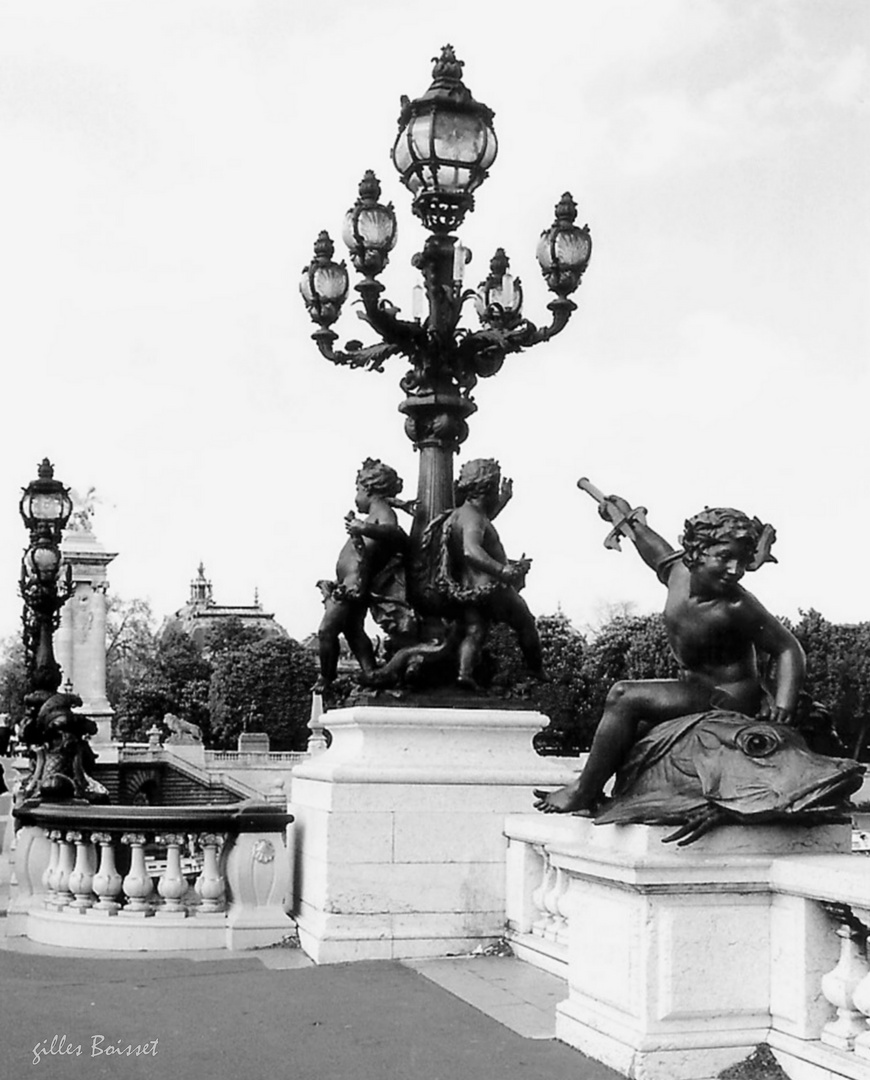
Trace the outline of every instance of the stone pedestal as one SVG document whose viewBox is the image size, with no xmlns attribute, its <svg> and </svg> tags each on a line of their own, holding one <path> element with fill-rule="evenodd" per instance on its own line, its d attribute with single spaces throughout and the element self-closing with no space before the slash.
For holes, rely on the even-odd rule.
<svg viewBox="0 0 870 1080">
<path fill-rule="evenodd" d="M 568 998 L 557 1006 L 556 1037 L 627 1076 L 656 1080 L 705 1080 L 746 1057 L 768 1037 L 771 1021 L 772 914 L 771 863 L 786 855 L 822 855 L 850 851 L 850 825 L 724 827 L 681 849 L 661 842 L 673 829 L 644 826 L 598 826 L 579 818 L 554 822 L 549 840 L 547 822 L 523 816 L 506 822 L 508 835 L 544 846 L 552 864 L 567 877 L 567 891 L 559 903 L 568 920 Z"/>
<path fill-rule="evenodd" d="M 78 710 L 97 722 L 98 731 L 91 741 L 96 749 L 112 742 L 112 711 L 106 696 L 106 617 L 107 567 L 117 554 L 107 552 L 89 529 L 69 531 L 64 539 L 62 550 L 64 561 L 72 567 L 73 593 L 61 610 L 60 625 L 55 637 L 55 649 L 64 684 L 69 680 L 75 693 L 82 698 L 83 706 Z M 99 754 L 101 762 L 108 760 L 105 750 Z"/>
<path fill-rule="evenodd" d="M 531 738 L 548 723 L 546 717 L 534 711 L 357 707 L 328 712 L 322 720 L 334 739 L 329 749 L 293 770 L 292 803 L 297 840 L 297 922 L 302 947 L 318 963 L 363 959 L 435 956 L 464 953 L 503 934 L 505 914 L 505 815 L 530 808 L 533 787 L 566 784 L 580 767 L 576 760 L 538 757 Z"/>
</svg>

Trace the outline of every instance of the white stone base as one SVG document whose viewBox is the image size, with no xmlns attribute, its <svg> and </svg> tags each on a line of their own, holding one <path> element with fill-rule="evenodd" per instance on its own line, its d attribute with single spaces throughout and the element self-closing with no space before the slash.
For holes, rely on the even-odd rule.
<svg viewBox="0 0 870 1080">
<path fill-rule="evenodd" d="M 507 938 L 514 955 L 519 959 L 562 979 L 567 980 L 567 961 L 566 950 L 559 944 L 531 934 L 521 934 L 509 928 Z"/>
<path fill-rule="evenodd" d="M 524 815 L 508 819 L 505 831 L 519 850 L 511 857 L 515 881 L 521 873 L 521 849 L 532 844 L 547 851 L 551 863 L 567 878 L 567 890 L 560 904 L 568 918 L 568 999 L 557 1006 L 556 1037 L 622 1073 L 640 1080 L 706 1080 L 747 1057 L 770 1035 L 773 957 L 771 865 L 786 854 L 800 854 L 803 865 L 850 848 L 850 826 L 771 826 L 722 828 L 682 849 L 661 842 L 673 829 L 644 826 L 596 826 L 588 819 Z M 514 927 L 523 929 L 524 912 L 515 902 Z"/>
<path fill-rule="evenodd" d="M 72 919 L 67 909 L 59 912 L 32 908 L 28 913 L 26 935 L 32 942 L 65 948 L 98 949 L 105 951 L 145 951 L 160 950 L 183 951 L 227 948 L 226 913 L 203 914 L 190 918 L 166 915 L 138 917 L 122 912 L 112 915 L 90 909 Z"/>
<path fill-rule="evenodd" d="M 556 1006 L 556 1037 L 590 1057 L 635 1080 L 715 1080 L 723 1070 L 749 1057 L 758 1045 L 767 1040 L 768 1028 L 744 1029 L 735 1033 L 713 1033 L 707 1037 L 697 1035 L 679 1040 L 679 1045 L 670 1046 L 658 1036 L 638 1040 L 630 1030 L 615 1028 L 613 1035 L 601 1030 L 601 1017 L 592 1017 L 592 1023 L 584 1008 L 573 1003 L 570 999 Z M 727 1045 L 727 1039 L 733 1040 L 734 1045 Z"/>
<path fill-rule="evenodd" d="M 855 1053 L 834 1050 L 817 1040 L 807 1041 L 773 1030 L 767 1041 L 780 1065 L 791 1080 L 866 1080 L 870 1074 L 870 1066 L 865 1058 L 858 1057 Z"/>
<path fill-rule="evenodd" d="M 581 765 L 576 759 L 541 758 L 534 751 L 531 740 L 547 723 L 546 717 L 534 711 L 358 707 L 328 712 L 322 719 L 334 738 L 330 749 L 293 770 L 292 803 L 297 839 L 297 921 L 302 947 L 318 964 L 362 959 L 427 957 L 465 953 L 505 932 L 504 816 L 530 808 L 535 786 L 559 786 L 571 780 Z"/>
<path fill-rule="evenodd" d="M 194 951 L 206 949 L 225 949 L 238 951 L 276 945 L 293 933 L 295 928 L 293 920 L 285 916 L 280 920 L 264 917 L 258 922 L 252 919 L 234 920 L 228 912 L 201 913 L 191 916 L 158 911 L 152 914 L 121 911 L 111 915 L 91 908 L 74 916 L 68 907 L 57 912 L 33 907 L 26 915 L 24 935 L 31 941 L 56 947 L 114 952 L 123 951 Z"/>
</svg>

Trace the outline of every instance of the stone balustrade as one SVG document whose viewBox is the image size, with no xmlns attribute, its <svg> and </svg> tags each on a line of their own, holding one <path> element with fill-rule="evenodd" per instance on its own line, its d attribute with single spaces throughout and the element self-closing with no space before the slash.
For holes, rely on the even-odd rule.
<svg viewBox="0 0 870 1080">
<path fill-rule="evenodd" d="M 870 859 L 863 855 L 830 855 L 813 858 L 799 857 L 776 860 L 771 869 L 772 934 L 775 960 L 782 959 L 782 976 L 773 984 L 771 1045 L 778 1051 L 786 1068 L 798 1068 L 809 1077 L 848 1077 L 853 1080 L 870 1076 L 870 893 Z"/>
<path fill-rule="evenodd" d="M 640 826 L 598 827 L 580 819 L 519 815 L 507 818 L 506 907 L 509 940 L 518 957 L 566 979 L 565 1000 L 557 1007 L 557 1036 L 629 1076 L 639 1069 L 653 1080 L 695 1080 L 715 1074 L 760 1041 L 768 1042 L 789 1074 L 804 1080 L 865 1079 L 870 1073 L 870 857 L 849 853 L 849 825 L 812 829 L 737 829 L 681 850 L 659 844 L 667 831 Z"/>
<path fill-rule="evenodd" d="M 568 979 L 568 924 L 567 899 L 569 878 L 562 867 L 555 865 L 551 852 L 555 835 L 563 832 L 566 842 L 570 839 L 571 819 L 538 815 L 534 817 L 519 816 L 511 819 L 511 828 L 508 834 L 506 912 L 512 947 L 516 955 L 536 966 Z"/>
<path fill-rule="evenodd" d="M 206 749 L 205 754 L 206 768 L 226 766 L 285 769 L 290 768 L 310 759 L 311 754 L 304 751 L 291 752 L 283 751 L 219 751 Z"/>
<path fill-rule="evenodd" d="M 45 944 L 115 950 L 226 948 L 239 949 L 277 942 L 293 933 L 294 925 L 285 912 L 291 901 L 290 860 L 287 833 L 294 818 L 269 804 L 241 803 L 215 806 L 136 807 L 46 804 L 22 807 L 14 812 L 20 825 L 16 849 L 17 892 L 12 897 L 8 920 L 10 937 L 19 934 Z"/>
</svg>

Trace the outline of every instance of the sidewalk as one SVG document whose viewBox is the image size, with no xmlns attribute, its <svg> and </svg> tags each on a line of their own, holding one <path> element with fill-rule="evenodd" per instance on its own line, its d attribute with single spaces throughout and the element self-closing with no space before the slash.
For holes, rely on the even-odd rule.
<svg viewBox="0 0 870 1080">
<path fill-rule="evenodd" d="M 42 948 L 16 938 L 0 950 L 0 1077 L 17 1080 L 26 1075 L 62 1080 L 180 1080 L 274 1080 L 618 1080 L 617 1074 L 552 1039 L 552 1008 L 564 993 L 564 983 L 511 958 L 479 957 L 402 963 L 385 961 L 315 967 L 299 949 L 276 948 L 236 954 L 121 956 Z M 94 1036 L 97 1048 L 140 1046 L 150 1051 L 137 1057 L 94 1053 Z"/>
</svg>

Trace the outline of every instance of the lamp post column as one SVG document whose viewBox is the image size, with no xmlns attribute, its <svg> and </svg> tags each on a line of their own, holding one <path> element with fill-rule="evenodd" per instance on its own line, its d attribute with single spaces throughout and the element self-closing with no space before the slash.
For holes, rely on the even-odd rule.
<svg viewBox="0 0 870 1080">
<path fill-rule="evenodd" d="M 407 396 L 398 408 L 405 416 L 405 431 L 420 454 L 417 497 L 413 536 L 419 536 L 434 517 L 454 506 L 453 459 L 468 434 L 467 418 L 477 409 L 472 400 L 458 391 L 454 377 L 455 335 L 460 309 L 457 297 L 454 266 L 456 237 L 436 234 L 428 238 L 424 251 L 413 259 L 413 263 L 423 274 L 429 306 L 428 331 L 419 364 L 403 378 L 401 385 Z"/>
<path fill-rule="evenodd" d="M 420 454 L 416 510 L 412 535 L 420 535 L 433 518 L 454 506 L 454 482 L 453 459 L 469 431 L 465 418 L 474 411 L 474 405 L 456 395 L 434 393 L 422 399 L 407 398 L 399 407 L 406 416 L 406 431 Z"/>
</svg>

